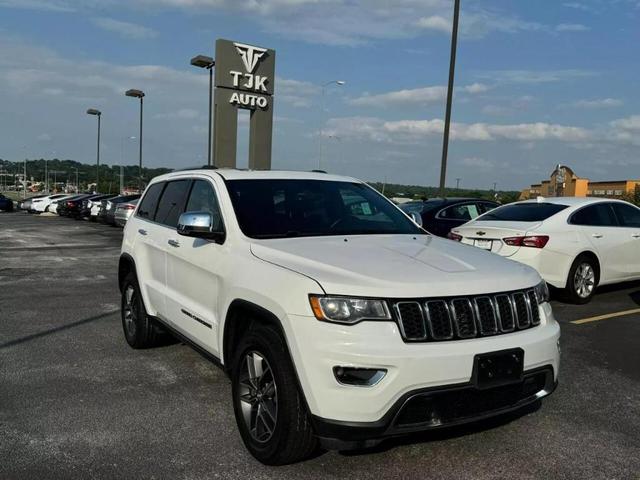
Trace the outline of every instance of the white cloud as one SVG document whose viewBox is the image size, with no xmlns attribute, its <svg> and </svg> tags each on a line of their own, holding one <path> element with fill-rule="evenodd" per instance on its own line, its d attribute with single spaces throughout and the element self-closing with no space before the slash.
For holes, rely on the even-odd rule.
<svg viewBox="0 0 640 480">
<path fill-rule="evenodd" d="M 200 115 L 198 111 L 194 109 L 187 108 L 183 108 L 176 111 L 163 113 L 154 114 L 154 118 L 159 119 L 171 119 L 175 118 L 179 119 L 190 120 L 198 118 Z"/>
<path fill-rule="evenodd" d="M 434 30 L 448 33 L 451 32 L 452 26 L 451 20 L 438 15 L 433 15 L 428 17 L 423 17 L 418 20 L 416 24 L 418 27 L 423 28 L 429 30 Z"/>
<path fill-rule="evenodd" d="M 39 135 L 35 138 L 40 142 L 48 142 L 52 140 L 52 136 L 50 134 L 46 133 L 43 133 Z"/>
<path fill-rule="evenodd" d="M 534 84 L 558 82 L 569 81 L 596 76 L 595 72 L 577 69 L 564 69 L 560 70 L 498 70 L 482 72 L 476 75 L 479 79 L 488 80 L 496 83 L 511 84 Z"/>
<path fill-rule="evenodd" d="M 321 89 L 318 85 L 308 82 L 290 79 L 276 78 L 275 89 L 276 102 L 283 102 L 292 106 L 302 108 L 310 107 L 313 103 L 314 98 L 320 93 Z"/>
<path fill-rule="evenodd" d="M 425 105 L 442 102 L 446 97 L 447 87 L 443 86 L 432 86 L 413 89 L 407 89 L 372 95 L 364 95 L 347 101 L 348 104 L 355 106 L 380 107 L 400 105 Z M 475 83 L 467 86 L 458 87 L 453 91 L 460 91 L 471 94 L 479 94 L 487 91 L 489 87 L 480 83 Z"/>
<path fill-rule="evenodd" d="M 495 166 L 495 162 L 483 158 L 475 157 L 466 157 L 460 162 L 462 166 L 474 168 L 490 168 Z"/>
<path fill-rule="evenodd" d="M 478 141 L 483 142 L 505 140 L 526 142 L 539 141 L 581 142 L 590 138 L 591 132 L 582 128 L 541 122 L 516 124 L 459 123 L 453 122 L 451 126 L 451 139 L 461 141 Z M 325 135 L 337 134 L 382 142 L 395 142 L 418 141 L 433 136 L 441 136 L 444 128 L 444 123 L 441 119 L 386 121 L 378 118 L 366 117 L 332 118 L 328 123 L 327 127 L 324 131 Z"/>
<path fill-rule="evenodd" d="M 155 38 L 159 35 L 155 30 L 138 24 L 127 22 L 105 17 L 99 17 L 92 20 L 95 25 L 104 30 L 116 33 L 124 38 L 133 39 L 148 39 Z"/>
<path fill-rule="evenodd" d="M 612 121 L 610 124 L 611 130 L 609 138 L 615 141 L 632 144 L 633 145 L 640 146 L 640 115 L 633 115 L 628 117 Z"/>
<path fill-rule="evenodd" d="M 556 26 L 555 29 L 558 32 L 581 32 L 588 31 L 591 29 L 590 28 L 582 24 L 577 24 L 563 23 Z"/>
<path fill-rule="evenodd" d="M 601 99 L 587 99 L 579 100 L 571 104 L 573 106 L 579 108 L 593 109 L 618 107 L 623 105 L 622 100 L 613 98 L 603 98 Z"/>
</svg>

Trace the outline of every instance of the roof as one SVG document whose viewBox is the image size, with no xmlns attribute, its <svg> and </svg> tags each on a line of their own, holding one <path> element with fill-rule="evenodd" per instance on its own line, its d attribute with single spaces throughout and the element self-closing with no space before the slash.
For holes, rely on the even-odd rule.
<svg viewBox="0 0 640 480">
<path fill-rule="evenodd" d="M 548 203 L 564 205 L 571 206 L 583 205 L 602 202 L 605 201 L 611 202 L 612 201 L 617 201 L 616 199 L 612 199 L 599 197 L 540 197 L 532 199 L 523 201 L 516 203 L 538 203 L 539 201 L 542 203 Z"/>
<path fill-rule="evenodd" d="M 348 182 L 363 182 L 361 180 L 350 177 L 317 172 L 294 171 L 278 170 L 249 170 L 231 169 L 223 168 L 219 169 L 205 168 L 198 168 L 190 170 L 182 170 L 163 175 L 163 177 L 168 178 L 179 175 L 200 174 L 205 173 L 211 175 L 219 174 L 226 180 L 247 180 L 270 179 L 286 179 L 309 180 L 339 181 Z"/>
</svg>

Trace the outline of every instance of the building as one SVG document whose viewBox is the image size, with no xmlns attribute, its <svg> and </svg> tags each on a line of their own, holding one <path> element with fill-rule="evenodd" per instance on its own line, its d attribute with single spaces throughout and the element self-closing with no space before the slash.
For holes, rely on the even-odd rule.
<svg viewBox="0 0 640 480">
<path fill-rule="evenodd" d="M 584 197 L 589 196 L 618 198 L 630 195 L 640 194 L 640 180 L 601 181 L 593 182 L 588 179 L 579 177 L 574 173 L 572 169 L 566 166 L 558 165 L 551 175 L 549 180 L 544 180 L 538 184 L 534 184 L 522 191 L 520 197 L 521 200 L 532 198 L 539 196 L 569 196 Z"/>
</svg>

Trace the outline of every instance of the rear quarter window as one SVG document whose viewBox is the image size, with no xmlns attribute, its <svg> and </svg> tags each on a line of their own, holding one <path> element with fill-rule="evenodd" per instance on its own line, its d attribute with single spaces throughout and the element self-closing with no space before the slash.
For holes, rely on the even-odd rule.
<svg viewBox="0 0 640 480">
<path fill-rule="evenodd" d="M 518 204 L 512 204 L 499 207 L 478 218 L 477 221 L 505 221 L 528 222 L 534 222 L 543 221 L 567 208 L 569 206 L 553 203 L 522 203 Z"/>
<path fill-rule="evenodd" d="M 165 183 L 163 182 L 158 182 L 148 187 L 147 191 L 145 192 L 137 212 L 138 217 L 150 220 L 154 220 L 159 198 Z"/>
</svg>

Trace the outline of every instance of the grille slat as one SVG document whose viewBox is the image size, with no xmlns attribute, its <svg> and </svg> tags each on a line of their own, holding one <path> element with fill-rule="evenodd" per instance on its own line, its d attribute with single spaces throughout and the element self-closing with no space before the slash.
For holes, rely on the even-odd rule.
<svg viewBox="0 0 640 480">
<path fill-rule="evenodd" d="M 471 338 L 477 336 L 477 330 L 474 317 L 473 307 L 469 299 L 455 299 L 451 301 L 453 321 L 458 338 Z"/>
<path fill-rule="evenodd" d="M 492 335 L 497 333 L 497 320 L 493 302 L 490 297 L 479 297 L 475 299 L 476 308 L 480 329 L 480 333 L 483 335 Z"/>
<path fill-rule="evenodd" d="M 540 314 L 538 306 L 537 298 L 534 290 L 529 290 L 527 293 L 531 314 L 531 323 L 534 325 L 540 325 Z"/>
<path fill-rule="evenodd" d="M 411 340 L 425 340 L 427 336 L 422 308 L 419 302 L 399 302 L 394 306 L 398 315 L 401 320 L 400 325 L 404 338 Z"/>
<path fill-rule="evenodd" d="M 445 301 L 439 300 L 441 301 L 430 301 L 426 302 L 425 307 L 427 315 L 427 324 L 431 335 L 434 340 L 443 340 L 452 339 L 454 334 L 448 305 Z"/>
<path fill-rule="evenodd" d="M 538 302 L 534 290 L 527 290 L 505 293 L 448 299 L 427 299 L 395 302 L 392 306 L 398 321 L 403 339 L 410 341 L 438 341 L 473 338 L 507 333 L 539 325 L 541 320 Z"/>
<path fill-rule="evenodd" d="M 517 325 L 519 329 L 524 329 L 530 326 L 530 316 L 528 304 L 526 296 L 523 292 L 517 292 L 513 294 L 513 298 L 517 320 Z"/>
</svg>

